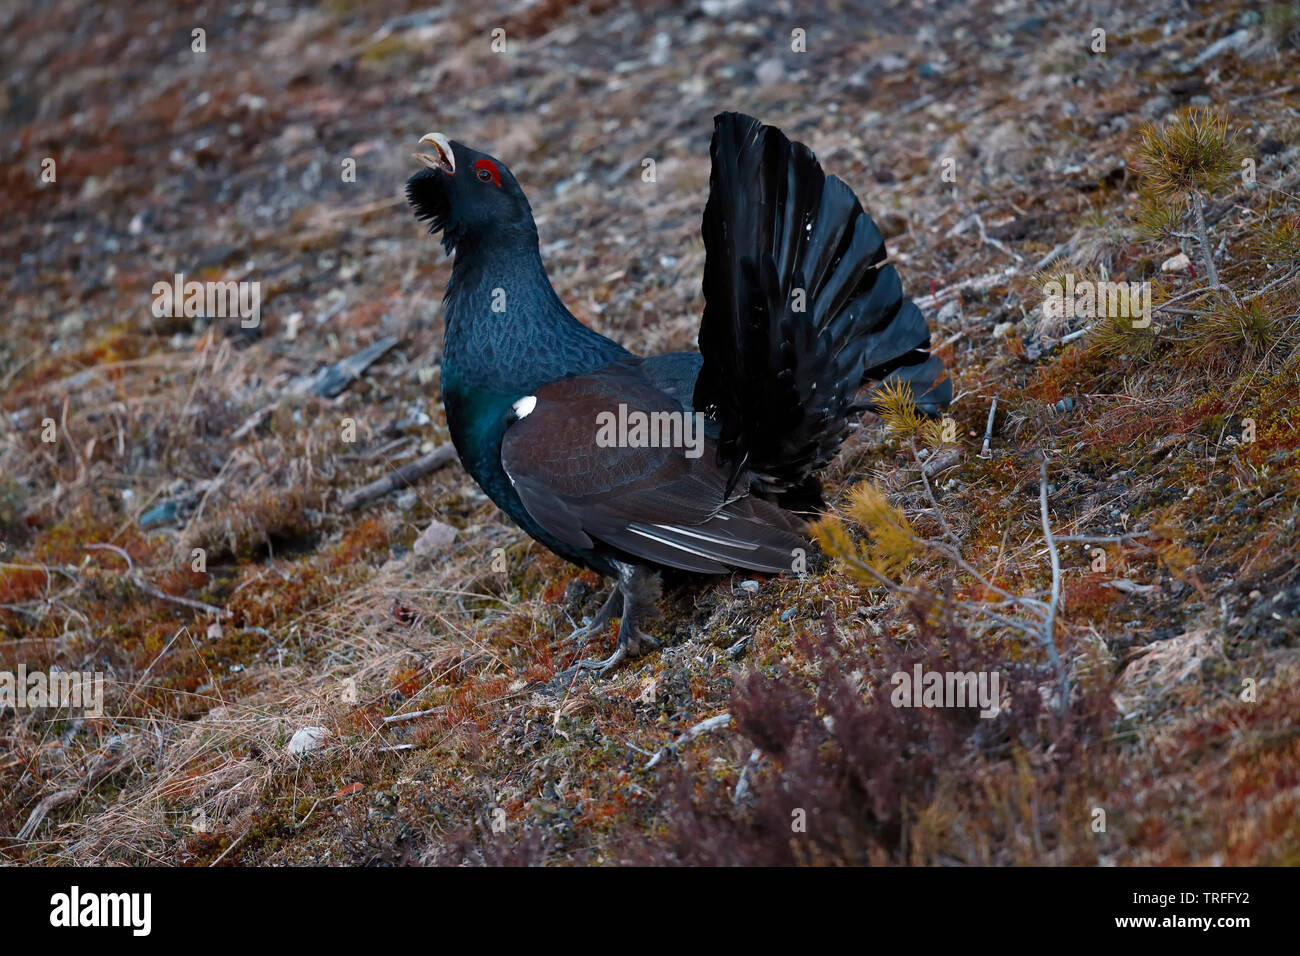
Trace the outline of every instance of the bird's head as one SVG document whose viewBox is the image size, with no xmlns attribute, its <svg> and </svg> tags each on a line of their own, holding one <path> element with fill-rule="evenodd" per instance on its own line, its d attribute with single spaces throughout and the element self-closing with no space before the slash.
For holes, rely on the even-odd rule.
<svg viewBox="0 0 1300 956">
<path fill-rule="evenodd" d="M 415 153 L 414 157 L 426 167 L 409 178 L 406 188 L 407 197 L 417 219 L 430 222 L 430 234 L 443 233 L 443 246 L 449 254 L 457 247 L 493 239 L 522 239 L 536 244 L 536 228 L 528 201 L 512 173 L 500 160 L 450 140 L 442 133 L 428 133 L 419 142 L 430 147 L 428 151 Z"/>
</svg>

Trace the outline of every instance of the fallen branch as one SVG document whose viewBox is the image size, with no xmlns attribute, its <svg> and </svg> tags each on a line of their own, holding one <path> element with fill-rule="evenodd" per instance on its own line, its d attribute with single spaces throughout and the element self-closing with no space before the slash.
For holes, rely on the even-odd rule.
<svg viewBox="0 0 1300 956">
<path fill-rule="evenodd" d="M 209 864 L 209 868 L 214 867 L 222 861 L 233 849 L 240 844 L 249 832 L 247 830 L 242 833 L 214 860 Z"/>
<path fill-rule="evenodd" d="M 959 330 L 937 345 L 932 347 L 930 350 L 932 353 L 936 353 L 945 347 L 958 341 L 965 335 L 965 331 Z"/>
<path fill-rule="evenodd" d="M 981 450 L 979 454 L 979 458 L 986 459 L 991 458 L 991 452 L 990 448 L 993 431 L 998 400 L 996 396 L 992 399 L 990 410 L 988 417 Z"/>
<path fill-rule="evenodd" d="M 747 762 L 742 769 L 735 789 L 733 793 L 733 804 L 739 805 L 748 797 L 750 790 L 750 778 L 763 757 L 761 750 L 756 748 L 751 751 Z"/>
<path fill-rule="evenodd" d="M 1231 105 L 1239 105 L 1260 100 L 1285 95 L 1300 90 L 1300 84 L 1293 84 L 1286 86 L 1280 87 L 1264 92 L 1239 97 L 1230 101 Z"/>
<path fill-rule="evenodd" d="M 723 713 L 707 719 L 695 725 L 686 731 L 675 741 L 660 749 L 645 765 L 645 769 L 651 769 L 664 757 L 670 753 L 676 752 L 678 748 L 692 741 L 703 734 L 729 726 L 732 719 L 730 713 Z"/>
<path fill-rule="evenodd" d="M 136 571 L 130 555 L 119 546 L 100 543 L 85 544 L 86 550 L 109 550 L 116 553 L 127 561 L 128 566 L 127 579 L 138 588 L 156 599 L 174 603 L 220 617 L 231 617 L 231 611 L 204 602 L 166 593 L 149 584 Z"/>
<path fill-rule="evenodd" d="M 923 474 L 928 477 L 933 476 L 961 462 L 961 452 L 954 450 L 944 452 L 936 453 L 926 460 L 922 467 Z"/>
<path fill-rule="evenodd" d="M 1041 642 L 1058 677 L 1060 700 L 1060 711 L 1064 712 L 1068 704 L 1069 687 L 1068 677 L 1055 642 L 1055 625 L 1061 594 L 1061 569 L 1059 553 L 1050 526 L 1048 504 L 1047 459 L 1044 455 L 1040 472 L 1040 512 L 1044 537 L 1048 548 L 1052 571 L 1051 594 L 1046 617 L 1041 634 Z"/>
<path fill-rule="evenodd" d="M 242 439 L 253 432 L 268 420 L 278 405 L 278 401 L 255 410 L 232 434 L 232 439 L 237 441 Z"/>
<path fill-rule="evenodd" d="M 1245 300 L 1251 300 L 1267 293 L 1278 286 L 1287 282 L 1295 278 L 1297 274 L 1296 270 L 1292 269 L 1282 276 L 1273 280 L 1262 287 L 1242 297 Z"/>
<path fill-rule="evenodd" d="M 392 715 L 382 718 L 385 725 L 422 718 L 427 716 L 438 715 L 445 711 L 445 706 L 440 706 L 429 709 Z"/>
<path fill-rule="evenodd" d="M 75 786 L 54 793 L 42 799 L 33 810 L 28 819 L 16 834 L 17 839 L 26 840 L 32 837 L 50 811 L 75 799 L 83 793 L 92 789 L 100 782 L 119 768 L 131 754 L 130 749 L 125 749 L 120 753 L 113 755 L 102 755 L 96 763 Z"/>
<path fill-rule="evenodd" d="M 1067 241 L 1056 246 L 1032 265 L 1029 271 L 1036 273 L 1041 271 L 1049 266 L 1062 256 L 1067 250 L 1070 245 Z"/>
<path fill-rule="evenodd" d="M 411 484 L 447 464 L 455 458 L 455 449 L 451 443 L 444 443 L 428 454 L 394 471 L 382 478 L 344 495 L 340 502 L 341 510 L 350 511 L 369 503 L 397 489 Z"/>
<path fill-rule="evenodd" d="M 396 336 L 387 336 L 366 348 L 322 369 L 314 375 L 301 378 L 290 386 L 290 391 L 298 395 L 309 391 L 323 398 L 333 398 L 340 394 L 357 379 L 375 362 L 400 341 Z"/>
<path fill-rule="evenodd" d="M 999 594 L 1006 599 L 1005 603 L 1017 604 L 1038 612 L 1045 614 L 1047 609 L 1041 602 L 1034 599 L 1015 595 L 997 586 L 966 561 L 961 554 L 961 542 L 944 516 L 929 480 L 929 476 L 923 467 L 921 471 L 922 482 L 933 512 L 945 535 L 951 543 L 951 547 L 944 545 L 940 542 L 913 536 L 915 542 L 945 556 L 962 570 L 970 574 L 985 588 Z M 914 458 L 920 462 L 914 441 L 909 443 Z"/>
<path fill-rule="evenodd" d="M 926 311 L 968 289 L 978 291 L 994 287 L 1017 273 L 1016 267 L 1008 266 L 1003 270 L 967 279 L 955 284 L 941 288 L 933 294 L 914 300 L 915 305 L 922 311 Z"/>
<path fill-rule="evenodd" d="M 200 601 L 169 594 L 154 587 L 136 575 L 129 575 L 129 579 L 139 588 L 156 599 L 173 603 L 210 614 L 217 617 L 231 617 L 231 612 L 227 609 L 219 607 Z"/>
<path fill-rule="evenodd" d="M 1024 264 L 1024 260 L 1022 256 L 1009 248 L 1000 241 L 987 235 L 985 227 L 981 217 L 977 214 L 972 214 L 978 230 L 981 242 L 992 246 L 998 249 L 1005 254 L 1013 258 L 1018 263 Z"/>
</svg>

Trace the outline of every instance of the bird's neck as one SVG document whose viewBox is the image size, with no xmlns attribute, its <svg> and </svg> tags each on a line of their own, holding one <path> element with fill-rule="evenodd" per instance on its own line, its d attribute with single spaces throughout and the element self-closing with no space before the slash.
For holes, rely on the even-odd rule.
<svg viewBox="0 0 1300 956">
<path fill-rule="evenodd" d="M 599 369 L 629 354 L 622 347 L 581 324 L 559 301 L 542 264 L 534 231 L 531 243 L 507 239 L 459 244 L 445 301 L 446 330 L 440 386 L 450 434 L 465 467 L 492 498 L 518 521 L 530 522 L 501 466 L 500 447 L 512 403 L 550 382 Z"/>
<path fill-rule="evenodd" d="M 628 354 L 620 346 L 583 325 L 565 307 L 553 289 L 541 260 L 535 234 L 507 234 L 458 244 L 445 304 L 446 332 L 443 360 L 443 381 L 464 388 L 480 388 L 503 394 L 523 395 L 548 382 L 598 369 Z"/>
</svg>

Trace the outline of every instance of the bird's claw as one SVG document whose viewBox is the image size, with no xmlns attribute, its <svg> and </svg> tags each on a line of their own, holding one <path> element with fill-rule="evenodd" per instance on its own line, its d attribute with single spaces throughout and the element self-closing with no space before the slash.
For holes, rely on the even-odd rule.
<svg viewBox="0 0 1300 956">
<path fill-rule="evenodd" d="M 578 672 L 589 670 L 596 671 L 598 677 L 602 677 L 614 669 L 628 655 L 627 646 L 621 643 L 615 650 L 611 656 L 603 660 L 583 659 L 574 666 Z"/>
<path fill-rule="evenodd" d="M 614 616 L 616 611 L 622 608 L 622 597 L 617 584 L 593 619 L 583 625 L 574 629 L 566 639 L 566 643 L 572 643 L 585 640 L 600 634 Z"/>
<path fill-rule="evenodd" d="M 637 657 L 649 650 L 657 650 L 661 646 L 657 640 L 638 629 L 633 629 L 632 634 L 625 642 L 621 642 L 627 649 L 629 657 Z"/>
<path fill-rule="evenodd" d="M 608 624 L 608 619 L 602 620 L 598 618 L 589 621 L 583 625 L 576 628 L 565 638 L 565 642 L 570 644 L 585 640 L 600 634 Z"/>
</svg>

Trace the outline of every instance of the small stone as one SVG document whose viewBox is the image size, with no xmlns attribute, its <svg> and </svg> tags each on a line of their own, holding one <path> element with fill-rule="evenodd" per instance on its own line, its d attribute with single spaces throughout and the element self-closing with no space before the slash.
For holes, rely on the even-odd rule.
<svg viewBox="0 0 1300 956">
<path fill-rule="evenodd" d="M 1162 94 L 1149 99 L 1140 109 L 1141 114 L 1149 118 L 1155 119 L 1162 117 L 1173 108 L 1173 100 L 1168 96 Z"/>
<path fill-rule="evenodd" d="M 418 554 L 427 556 L 437 554 L 449 548 L 454 541 L 457 533 L 455 528 L 434 519 L 414 543 L 413 551 Z"/>
<path fill-rule="evenodd" d="M 79 311 L 71 311 L 58 322 L 58 332 L 60 336 L 68 336 L 75 335 L 83 330 L 86 324 L 87 317 L 86 313 Z"/>
<path fill-rule="evenodd" d="M 1186 272 L 1190 264 L 1190 258 L 1184 253 L 1180 253 L 1162 262 L 1161 269 L 1164 272 Z"/>
<path fill-rule="evenodd" d="M 297 730 L 293 735 L 286 748 L 288 753 L 294 755 L 299 755 L 311 752 L 321 748 L 329 738 L 329 732 L 326 728 L 318 726 L 309 726 Z"/>
<path fill-rule="evenodd" d="M 223 636 L 224 632 L 222 626 L 219 622 L 215 621 L 207 626 L 206 634 L 209 640 L 214 641 L 220 640 Z"/>
<path fill-rule="evenodd" d="M 744 5 L 744 0 L 702 0 L 700 8 L 705 15 L 711 17 L 721 17 L 728 16 Z"/>
<path fill-rule="evenodd" d="M 741 590 L 751 594 L 757 594 L 760 589 L 760 585 L 758 581 L 750 579 L 739 582 L 738 587 Z"/>
<path fill-rule="evenodd" d="M 414 489 L 407 489 L 399 494 L 395 502 L 401 510 L 406 511 L 410 510 L 415 507 L 419 500 L 418 495 Z"/>
<path fill-rule="evenodd" d="M 780 620 L 783 622 L 787 622 L 793 619 L 796 614 L 796 608 L 789 608 L 782 613 Z"/>
<path fill-rule="evenodd" d="M 1004 322 L 996 325 L 993 330 L 992 334 L 994 339 L 1000 339 L 1006 337 L 1013 328 L 1014 323 L 1010 322 Z"/>
<path fill-rule="evenodd" d="M 1188 63 L 1181 64 L 1181 72 L 1190 72 L 1226 52 L 1240 50 L 1249 42 L 1251 34 L 1248 29 L 1241 29 L 1220 39 L 1205 49 L 1194 59 Z"/>
<path fill-rule="evenodd" d="M 774 59 L 767 59 L 756 70 L 755 76 L 760 86 L 770 86 L 781 82 L 785 76 L 785 71 L 781 62 Z"/>
<path fill-rule="evenodd" d="M 146 511 L 139 519 L 140 528 L 147 528 L 175 521 L 179 511 L 179 502 L 173 499 L 161 503 Z"/>
</svg>

